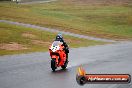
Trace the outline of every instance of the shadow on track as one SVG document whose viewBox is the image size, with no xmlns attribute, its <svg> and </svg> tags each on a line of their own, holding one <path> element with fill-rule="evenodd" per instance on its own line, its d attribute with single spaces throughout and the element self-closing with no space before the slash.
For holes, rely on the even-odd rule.
<svg viewBox="0 0 132 88">
<path fill-rule="evenodd" d="M 54 72 L 52 71 L 50 72 L 54 74 L 63 73 L 68 73 L 69 72 L 68 69 L 59 69 Z"/>
</svg>

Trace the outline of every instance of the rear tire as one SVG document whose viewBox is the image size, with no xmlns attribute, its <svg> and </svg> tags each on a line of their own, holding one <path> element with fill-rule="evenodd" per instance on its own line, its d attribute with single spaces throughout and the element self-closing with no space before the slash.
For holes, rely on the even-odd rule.
<svg viewBox="0 0 132 88">
<path fill-rule="evenodd" d="M 66 69 L 68 63 L 68 59 L 67 58 L 63 66 L 61 66 L 62 69 Z"/>
<path fill-rule="evenodd" d="M 58 67 L 56 67 L 56 63 L 55 59 L 52 59 L 51 62 L 51 68 L 54 73 L 56 71 L 54 70 Z"/>
</svg>

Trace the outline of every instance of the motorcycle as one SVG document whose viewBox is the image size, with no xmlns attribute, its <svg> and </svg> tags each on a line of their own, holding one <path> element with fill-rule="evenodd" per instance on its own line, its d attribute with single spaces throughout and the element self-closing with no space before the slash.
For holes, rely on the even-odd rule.
<svg viewBox="0 0 132 88">
<path fill-rule="evenodd" d="M 49 46 L 49 51 L 51 58 L 51 68 L 54 72 L 57 68 L 57 67 L 61 67 L 62 69 L 66 69 L 68 63 L 68 59 L 65 52 L 63 44 L 63 42 L 58 41 L 54 41 L 50 47 Z"/>
</svg>

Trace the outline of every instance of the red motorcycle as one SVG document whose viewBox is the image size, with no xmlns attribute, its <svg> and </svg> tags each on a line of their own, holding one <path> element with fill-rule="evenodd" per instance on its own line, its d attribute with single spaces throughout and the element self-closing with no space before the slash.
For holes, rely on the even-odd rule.
<svg viewBox="0 0 132 88">
<path fill-rule="evenodd" d="M 49 46 L 49 50 L 51 58 L 51 68 L 54 72 L 57 68 L 58 67 L 62 67 L 60 68 L 65 69 L 67 66 L 68 62 L 68 58 L 66 58 L 66 54 L 64 49 L 63 42 L 58 41 L 54 41 L 50 47 Z"/>
</svg>

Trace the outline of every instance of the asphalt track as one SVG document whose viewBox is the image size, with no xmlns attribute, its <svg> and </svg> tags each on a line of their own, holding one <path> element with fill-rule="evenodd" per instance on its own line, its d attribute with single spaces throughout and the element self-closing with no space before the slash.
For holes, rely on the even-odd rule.
<svg viewBox="0 0 132 88">
<path fill-rule="evenodd" d="M 23 5 L 30 4 L 43 3 L 47 3 L 56 1 L 58 0 L 36 0 L 38 1 L 34 0 L 22 0 L 17 4 L 25 4 Z"/>
<path fill-rule="evenodd" d="M 44 53 L 40 52 L 35 53 L 27 54 L 14 55 L 0 56 L 0 88 L 132 88 L 131 82 L 130 84 L 87 84 L 83 86 L 78 85 L 76 82 L 76 70 L 79 65 L 83 65 L 84 69 L 86 69 L 87 73 L 126 73 L 132 75 L 132 42 L 121 42 L 121 43 L 93 46 L 89 47 L 85 47 L 74 49 L 75 48 L 70 49 L 69 62 L 70 60 L 67 70 L 63 70 L 59 69 L 55 72 L 52 72 L 50 66 L 50 58 L 48 52 Z"/>
</svg>

